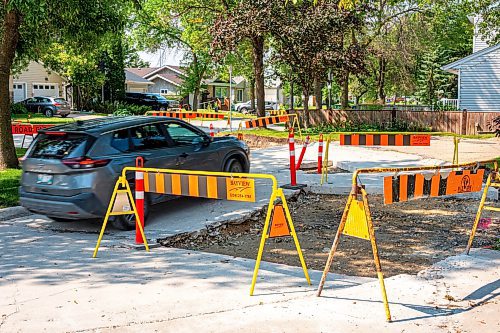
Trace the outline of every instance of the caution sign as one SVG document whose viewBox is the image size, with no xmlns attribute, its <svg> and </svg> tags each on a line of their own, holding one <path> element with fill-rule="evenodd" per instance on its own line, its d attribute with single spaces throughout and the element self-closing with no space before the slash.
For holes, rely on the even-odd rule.
<svg viewBox="0 0 500 333">
<path fill-rule="evenodd" d="M 283 205 L 276 205 L 273 210 L 272 221 L 270 229 L 269 238 L 288 236 L 290 236 L 290 232 L 286 218 L 284 210 Z"/>
<path fill-rule="evenodd" d="M 410 146 L 430 146 L 430 135 L 426 134 L 422 134 L 424 135 L 410 135 Z"/>
<path fill-rule="evenodd" d="M 112 213 L 123 213 L 130 212 L 131 210 L 131 206 L 128 194 L 125 190 L 118 190 L 115 198 L 112 210 Z"/>
<path fill-rule="evenodd" d="M 349 208 L 349 210 L 346 223 L 342 233 L 351 236 L 363 239 L 369 240 L 369 234 L 366 215 L 364 206 L 363 201 L 359 200 L 353 200 Z"/>
<path fill-rule="evenodd" d="M 477 173 L 473 173 L 469 170 L 459 171 L 455 171 L 450 173 L 447 178 L 446 187 L 446 195 L 465 193 L 477 192 L 481 191 L 482 187 L 482 183 L 484 175 L 484 169 L 480 169 Z"/>
<path fill-rule="evenodd" d="M 34 134 L 32 125 L 26 124 L 27 125 L 21 124 L 17 124 L 15 125 L 11 125 L 11 128 L 12 134 L 31 135 L 33 135 Z"/>
<path fill-rule="evenodd" d="M 226 178 L 227 200 L 241 201 L 250 202 L 255 202 L 255 179 L 235 178 Z"/>
<path fill-rule="evenodd" d="M 470 170 L 452 171 L 448 173 L 434 173 L 412 174 L 405 174 L 394 177 L 392 176 L 384 177 L 384 204 L 390 204 L 396 202 L 402 202 L 414 199 L 429 197 L 435 197 L 447 195 L 453 195 L 465 193 L 479 192 L 482 188 L 482 182 L 484 175 L 484 168 L 474 171 Z"/>
</svg>

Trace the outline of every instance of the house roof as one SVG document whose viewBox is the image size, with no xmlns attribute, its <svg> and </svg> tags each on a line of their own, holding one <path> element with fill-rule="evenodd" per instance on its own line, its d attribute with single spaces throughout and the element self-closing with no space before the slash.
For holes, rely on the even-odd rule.
<svg viewBox="0 0 500 333">
<path fill-rule="evenodd" d="M 143 75 L 143 77 L 148 78 L 154 75 L 159 73 L 165 69 L 167 69 L 171 71 L 180 75 L 184 75 L 185 73 L 182 69 L 181 67 L 177 66 L 166 65 L 161 67 L 152 68 L 150 68 L 154 70 L 149 71 L 147 74 Z"/>
<path fill-rule="evenodd" d="M 454 74 L 457 74 L 459 69 L 463 66 L 467 64 L 469 62 L 479 57 L 483 56 L 492 52 L 495 51 L 500 48 L 500 43 L 495 45 L 494 45 L 472 54 L 459 60 L 449 64 L 441 67 L 443 71 L 444 70 Z"/>
<path fill-rule="evenodd" d="M 126 81 L 131 82 L 149 84 L 154 84 L 154 83 L 126 69 L 125 71 L 125 75 Z"/>
<path fill-rule="evenodd" d="M 126 70 L 139 76 L 144 78 L 147 75 L 159 69 L 159 67 L 149 67 L 145 68 L 126 68 Z"/>
<path fill-rule="evenodd" d="M 181 86 L 184 81 L 181 77 L 175 74 L 157 74 L 149 78 L 150 81 L 155 79 L 158 78 L 173 84 L 177 86 Z"/>
</svg>

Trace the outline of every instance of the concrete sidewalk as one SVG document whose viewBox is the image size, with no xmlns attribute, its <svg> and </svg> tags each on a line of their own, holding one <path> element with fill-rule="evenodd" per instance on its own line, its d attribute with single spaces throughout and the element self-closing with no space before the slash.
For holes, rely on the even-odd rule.
<svg viewBox="0 0 500 333">
<path fill-rule="evenodd" d="M 256 287 L 256 296 L 248 296 L 254 261 L 218 255 L 174 249 L 158 248 L 149 253 L 127 249 L 105 241 L 97 259 L 91 258 L 96 235 L 76 233 L 58 233 L 27 227 L 31 220 L 20 219 L 0 223 L 0 316 L 0 332 L 74 332 L 141 332 L 148 331 L 171 332 L 393 332 L 496 332 L 500 326 L 498 315 L 499 305 L 500 251 L 477 250 L 470 256 L 456 256 L 439 263 L 415 276 L 403 275 L 385 279 L 394 323 L 386 323 L 378 283 L 375 279 L 343 276 L 330 274 L 322 298 L 314 297 L 321 272 L 311 271 L 313 286 L 307 286 L 300 268 L 266 263 L 262 265 Z"/>
</svg>

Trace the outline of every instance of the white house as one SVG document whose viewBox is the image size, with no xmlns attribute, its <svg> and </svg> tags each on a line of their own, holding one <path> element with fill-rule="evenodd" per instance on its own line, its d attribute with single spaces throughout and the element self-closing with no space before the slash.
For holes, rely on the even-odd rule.
<svg viewBox="0 0 500 333">
<path fill-rule="evenodd" d="M 33 61 L 31 61 L 26 69 L 15 75 L 10 75 L 9 90 L 13 102 L 17 102 L 27 98 L 40 96 L 55 97 L 62 97 L 66 98 L 66 87 L 68 84 L 66 79 L 57 73 L 46 68 L 40 63 Z"/>
<path fill-rule="evenodd" d="M 478 18 L 471 19 L 475 26 L 474 33 L 473 50 L 472 54 L 464 58 L 442 67 L 442 69 L 451 73 L 458 75 L 458 108 L 473 111 L 482 111 L 487 112 L 496 111 L 500 111 L 500 44 L 489 46 L 483 39 L 478 30 Z"/>
</svg>

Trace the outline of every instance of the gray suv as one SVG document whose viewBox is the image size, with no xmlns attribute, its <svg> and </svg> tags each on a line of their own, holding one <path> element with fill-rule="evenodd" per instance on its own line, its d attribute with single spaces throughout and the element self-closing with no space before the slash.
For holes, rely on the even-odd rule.
<svg viewBox="0 0 500 333">
<path fill-rule="evenodd" d="M 245 143 L 229 136 L 212 138 L 202 130 L 181 120 L 164 117 L 130 116 L 132 117 L 109 117 L 72 123 L 42 130 L 31 145 L 22 164 L 23 171 L 20 190 L 20 203 L 29 210 L 62 220 L 102 218 L 105 214 L 115 182 L 125 166 L 134 166 L 136 157 L 144 157 L 145 167 L 196 170 L 236 172 L 248 172 L 250 165 L 248 154 L 249 150 Z M 112 219 L 113 226 L 122 229 L 133 229 L 135 224 L 132 216 L 123 216 Z M 171 196 L 148 193 L 145 204 L 146 215 L 150 205 L 171 199 Z M 127 177 L 132 182 L 134 176 L 131 172 Z"/>
</svg>

